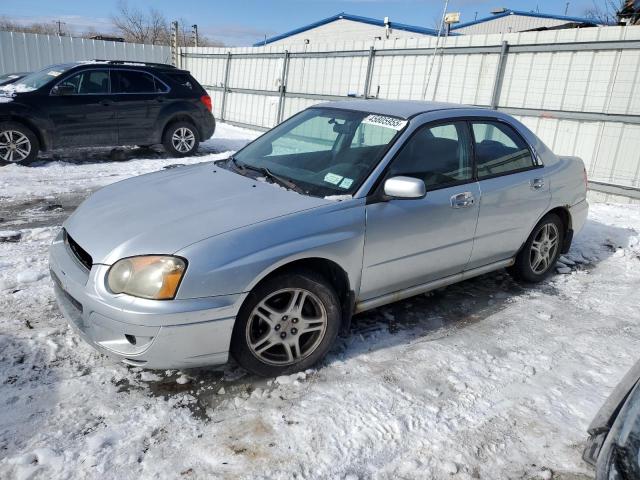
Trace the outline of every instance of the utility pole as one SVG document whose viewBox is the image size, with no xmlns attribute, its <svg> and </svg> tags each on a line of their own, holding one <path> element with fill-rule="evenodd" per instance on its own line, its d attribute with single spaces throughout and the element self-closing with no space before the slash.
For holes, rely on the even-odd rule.
<svg viewBox="0 0 640 480">
<path fill-rule="evenodd" d="M 192 36 L 194 47 L 198 47 L 198 39 L 199 41 L 198 34 L 198 28 L 197 24 L 193 24 L 195 25 L 192 25 Z"/>
<path fill-rule="evenodd" d="M 61 36 L 65 35 L 64 34 L 62 30 L 62 25 L 66 25 L 66 22 L 62 22 L 61 20 L 58 20 L 53 22 L 57 24 L 58 31 L 58 35 Z"/>
<path fill-rule="evenodd" d="M 568 13 L 569 5 L 571 3 L 567 1 L 566 4 L 564 13 L 565 17 Z"/>
<path fill-rule="evenodd" d="M 174 20 L 171 24 L 171 46 L 173 65 L 175 66 L 179 66 L 178 63 L 178 22 Z"/>
</svg>

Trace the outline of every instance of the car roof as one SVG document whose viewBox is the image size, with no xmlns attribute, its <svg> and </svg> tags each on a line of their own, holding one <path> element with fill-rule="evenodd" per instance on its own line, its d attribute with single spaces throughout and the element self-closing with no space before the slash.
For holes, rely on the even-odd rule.
<svg viewBox="0 0 640 480">
<path fill-rule="evenodd" d="M 408 119 L 419 114 L 440 110 L 457 109 L 469 109 L 486 110 L 481 108 L 467 105 L 451 103 L 426 101 L 396 100 L 366 99 L 349 100 L 326 102 L 315 105 L 314 107 L 361 111 L 376 114 L 398 117 L 404 119 Z"/>
</svg>

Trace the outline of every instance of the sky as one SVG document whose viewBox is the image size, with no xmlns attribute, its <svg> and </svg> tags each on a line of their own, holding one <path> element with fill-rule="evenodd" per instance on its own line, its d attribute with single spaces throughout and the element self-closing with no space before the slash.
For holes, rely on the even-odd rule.
<svg viewBox="0 0 640 480">
<path fill-rule="evenodd" d="M 444 1 L 438 0 L 265 0 L 128 0 L 129 6 L 144 9 L 153 7 L 159 10 L 170 20 L 181 19 L 188 25 L 198 24 L 200 32 L 227 45 L 250 45 L 266 36 L 282 33 L 342 12 L 382 19 L 388 15 L 392 21 L 422 26 L 434 27 L 441 15 Z M 61 20 L 70 31 L 81 32 L 92 28 L 109 33 L 112 29 L 110 18 L 117 10 L 119 0 L 22 0 L 18 1 L 0 0 L 0 16 L 21 22 L 50 22 Z M 477 14 L 479 19 L 489 15 L 492 8 L 501 7 L 527 11 L 536 10 L 542 13 L 564 14 L 567 1 L 559 0 L 450 0 L 448 12 L 461 11 L 461 22 L 472 21 Z M 570 0 L 568 7 L 568 16 L 583 16 L 586 9 L 605 0 Z"/>
</svg>

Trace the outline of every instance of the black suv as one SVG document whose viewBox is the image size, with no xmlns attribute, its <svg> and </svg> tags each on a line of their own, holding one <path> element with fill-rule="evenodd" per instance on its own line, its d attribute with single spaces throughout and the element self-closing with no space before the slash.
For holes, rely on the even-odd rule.
<svg viewBox="0 0 640 480">
<path fill-rule="evenodd" d="M 215 126 L 210 97 L 198 82 L 188 72 L 169 65 L 160 64 L 97 60 L 55 65 L 25 76 L 18 81 L 0 88 L 0 162 L 27 162 L 36 158 L 38 151 L 68 147 L 162 144 L 169 153 L 176 156 L 186 156 L 196 152 L 200 141 L 210 138 L 214 134 Z"/>
</svg>

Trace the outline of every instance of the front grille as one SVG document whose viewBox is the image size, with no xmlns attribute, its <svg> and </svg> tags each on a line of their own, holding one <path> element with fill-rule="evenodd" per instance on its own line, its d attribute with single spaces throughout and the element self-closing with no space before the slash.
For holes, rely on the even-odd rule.
<svg viewBox="0 0 640 480">
<path fill-rule="evenodd" d="M 87 252 L 70 236 L 68 234 L 66 230 L 64 230 L 64 238 L 65 242 L 69 247 L 72 252 L 76 258 L 87 270 L 91 270 L 93 262 L 91 255 Z"/>
</svg>

